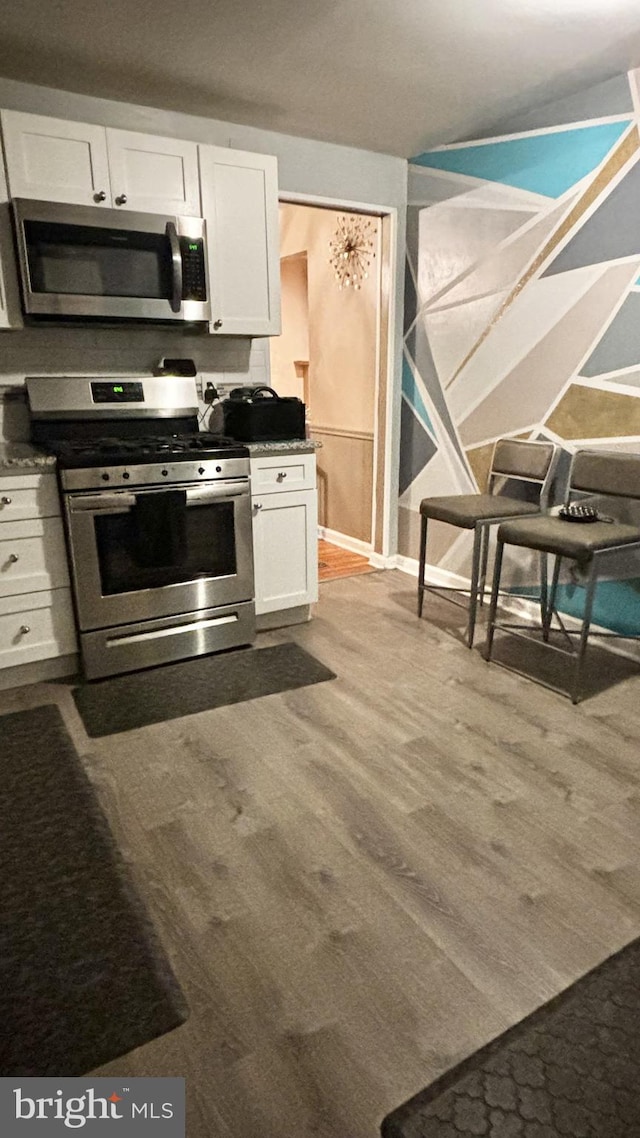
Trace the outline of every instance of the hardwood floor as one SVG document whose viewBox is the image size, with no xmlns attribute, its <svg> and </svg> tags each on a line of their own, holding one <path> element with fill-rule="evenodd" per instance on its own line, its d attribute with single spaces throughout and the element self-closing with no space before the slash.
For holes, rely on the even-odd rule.
<svg viewBox="0 0 640 1138">
<path fill-rule="evenodd" d="M 330 543 L 323 539 L 318 540 L 318 573 L 320 582 L 337 578 L 370 572 L 374 571 L 368 558 Z"/>
<path fill-rule="evenodd" d="M 192 1009 L 186 1025 L 96 1072 L 120 1076 L 183 1075 L 187 1080 L 188 1138 L 375 1138 L 383 1114 L 640 933 L 640 712 L 640 670 L 623 667 L 623 681 L 574 708 L 563 698 L 484 660 L 461 643 L 465 614 L 439 598 L 428 598 L 421 622 L 415 616 L 415 581 L 393 570 L 325 583 L 313 622 L 259 636 L 260 645 L 294 639 L 336 672 L 337 680 L 95 741 L 86 737 L 67 684 L 58 683 L 0 693 L 0 712 L 57 701 L 167 947 Z M 599 656 L 591 664 L 598 686 L 607 670 Z"/>
</svg>

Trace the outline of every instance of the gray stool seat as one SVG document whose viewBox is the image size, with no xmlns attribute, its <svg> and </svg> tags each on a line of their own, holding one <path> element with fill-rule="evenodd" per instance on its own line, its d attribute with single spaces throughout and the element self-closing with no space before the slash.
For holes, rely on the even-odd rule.
<svg viewBox="0 0 640 1138">
<path fill-rule="evenodd" d="M 595 552 L 606 549 L 640 542 L 640 528 L 619 522 L 609 523 L 602 521 L 583 523 L 568 522 L 556 516 L 538 516 L 533 518 L 503 522 L 499 527 L 497 537 L 498 542 L 527 548 L 572 559 L 582 566 L 590 562 Z"/>
<path fill-rule="evenodd" d="M 423 499 L 420 505 L 420 513 L 430 519 L 444 522 L 461 528 L 473 529 L 479 521 L 498 520 L 526 514 L 540 514 L 540 504 L 486 493 L 486 494 L 445 496 Z"/>
<path fill-rule="evenodd" d="M 448 598 L 458 603 L 460 594 L 468 599 L 467 642 L 470 649 L 473 644 L 478 602 L 483 604 L 490 529 L 505 519 L 539 514 L 546 506 L 559 452 L 554 443 L 504 438 L 496 441 L 488 476 L 486 493 L 461 494 L 424 498 L 419 505 L 421 524 L 417 596 L 417 616 L 422 617 L 424 593 L 454 594 Z M 428 584 L 425 578 L 428 522 L 432 520 L 474 533 L 470 585 L 468 590 L 454 586 Z M 513 497 L 518 492 L 522 497 Z"/>
</svg>

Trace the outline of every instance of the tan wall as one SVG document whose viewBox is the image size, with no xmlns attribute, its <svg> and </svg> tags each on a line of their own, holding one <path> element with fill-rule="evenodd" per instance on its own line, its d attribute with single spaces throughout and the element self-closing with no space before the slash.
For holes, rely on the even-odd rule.
<svg viewBox="0 0 640 1138">
<path fill-rule="evenodd" d="M 360 290 L 340 289 L 330 262 L 330 244 L 343 211 L 287 204 L 280 206 L 283 336 L 271 342 L 271 380 L 278 393 L 303 395 L 303 379 L 295 376 L 294 360 L 302 360 L 301 327 L 294 333 L 289 327 L 290 321 L 303 326 L 307 317 L 308 347 L 307 416 L 312 436 L 324 444 L 318 453 L 319 525 L 366 542 L 372 541 L 373 468 L 379 289 L 379 267 L 376 255 Z M 305 314 L 303 299 L 304 285 L 299 264 L 306 253 L 306 297 L 309 307 Z M 372 218 L 375 247 L 379 236 L 379 218 Z"/>
<path fill-rule="evenodd" d="M 288 204 L 280 206 L 281 258 L 307 252 L 309 319 L 309 383 L 312 423 L 355 431 L 373 431 L 375 410 L 377 310 L 378 298 L 378 266 L 375 260 L 361 290 L 339 289 L 329 262 L 330 252 L 329 243 L 335 232 L 340 211 Z M 377 230 L 379 219 L 371 218 Z"/>
<path fill-rule="evenodd" d="M 363 432 L 356 436 L 330 429 L 324 430 L 320 427 L 312 427 L 312 437 L 322 442 L 322 447 L 317 453 L 318 503 L 318 519 L 319 525 L 368 543 L 372 537 L 373 434 Z"/>
<path fill-rule="evenodd" d="M 304 398 L 304 385 L 298 364 L 309 359 L 309 318 L 306 253 L 280 258 L 281 283 L 282 335 L 271 338 L 271 383 L 280 395 Z"/>
</svg>

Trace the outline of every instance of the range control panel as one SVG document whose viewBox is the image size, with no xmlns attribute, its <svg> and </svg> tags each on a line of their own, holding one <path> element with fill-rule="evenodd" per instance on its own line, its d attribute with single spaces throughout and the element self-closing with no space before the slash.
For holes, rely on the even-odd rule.
<svg viewBox="0 0 640 1138">
<path fill-rule="evenodd" d="M 117 403 L 144 402 L 144 391 L 142 382 L 132 382 L 128 381 L 118 382 L 99 381 L 91 383 L 91 394 L 94 403 Z"/>
</svg>

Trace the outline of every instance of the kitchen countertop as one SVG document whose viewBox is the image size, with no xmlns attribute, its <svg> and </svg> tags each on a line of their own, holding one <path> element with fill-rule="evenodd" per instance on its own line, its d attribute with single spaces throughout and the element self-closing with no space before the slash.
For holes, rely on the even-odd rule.
<svg viewBox="0 0 640 1138">
<path fill-rule="evenodd" d="M 0 475 L 17 474 L 28 472 L 45 472 L 55 469 L 56 461 L 55 456 L 27 442 L 0 442 Z"/>
<path fill-rule="evenodd" d="M 322 447 L 322 443 L 316 440 L 306 438 L 304 439 L 282 440 L 251 442 L 244 444 L 248 447 L 251 457 L 263 455 L 279 456 L 291 453 L 312 453 Z"/>
<path fill-rule="evenodd" d="M 53 470 L 57 464 L 55 456 L 27 442 L 0 442 L 0 476 L 28 472 Z M 293 453 L 310 454 L 322 447 L 322 442 L 311 439 L 283 440 L 246 443 L 251 456 L 269 455 L 275 457 Z"/>
</svg>

